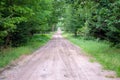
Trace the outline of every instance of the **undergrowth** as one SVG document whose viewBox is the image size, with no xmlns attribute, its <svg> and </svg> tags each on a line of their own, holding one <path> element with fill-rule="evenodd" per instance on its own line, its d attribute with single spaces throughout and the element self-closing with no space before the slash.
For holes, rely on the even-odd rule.
<svg viewBox="0 0 120 80">
<path fill-rule="evenodd" d="M 51 39 L 52 33 L 51 34 L 47 34 L 43 35 L 39 34 L 35 34 L 28 42 L 28 44 L 27 42 L 24 46 L 18 47 L 12 47 L 5 49 L 0 52 L 0 68 L 4 67 L 10 63 L 12 61 L 18 58 L 22 55 L 25 55 L 30 54 L 37 49 L 43 45 Z"/>
</svg>

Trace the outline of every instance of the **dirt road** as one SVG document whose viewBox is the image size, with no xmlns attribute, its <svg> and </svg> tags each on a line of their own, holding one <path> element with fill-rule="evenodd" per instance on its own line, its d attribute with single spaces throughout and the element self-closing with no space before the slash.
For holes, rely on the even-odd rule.
<svg viewBox="0 0 120 80">
<path fill-rule="evenodd" d="M 0 80 L 120 80 L 120 79 L 116 78 L 107 78 L 113 76 L 114 76 L 114 74 L 113 72 L 103 71 L 100 65 L 97 63 L 96 62 L 92 63 L 90 62 L 88 57 L 82 54 L 81 50 L 76 46 L 72 44 L 68 41 L 62 37 L 60 31 L 59 31 L 52 37 L 54 38 L 50 41 L 44 46 L 31 55 L 27 57 L 26 57 L 20 61 L 19 62 L 16 66 L 10 69 L 5 71 L 1 74 L 1 78 Z"/>
</svg>

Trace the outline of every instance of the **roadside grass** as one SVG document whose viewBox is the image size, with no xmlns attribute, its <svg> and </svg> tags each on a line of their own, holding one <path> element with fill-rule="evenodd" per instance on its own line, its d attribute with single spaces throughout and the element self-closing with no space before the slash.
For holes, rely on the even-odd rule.
<svg viewBox="0 0 120 80">
<path fill-rule="evenodd" d="M 49 33 L 51 34 L 40 35 L 42 34 L 36 34 L 29 40 L 31 41 L 27 41 L 29 42 L 24 45 L 24 46 L 12 48 L 5 49 L 0 52 L 0 68 L 2 68 L 9 64 L 9 62 L 10 64 L 12 60 L 13 61 L 23 55 L 27 55 L 30 54 L 36 50 L 40 47 L 44 45 L 46 43 L 51 39 L 53 33 Z"/>
<path fill-rule="evenodd" d="M 107 42 L 95 40 L 85 40 L 79 37 L 77 38 L 74 37 L 70 34 L 65 33 L 62 35 L 73 43 L 79 46 L 86 52 L 86 54 L 93 56 L 95 59 L 97 61 L 101 64 L 103 65 L 104 69 L 111 70 L 115 71 L 116 72 L 118 77 L 120 77 L 120 49 L 118 49 L 114 47 L 110 47 L 110 44 Z"/>
</svg>

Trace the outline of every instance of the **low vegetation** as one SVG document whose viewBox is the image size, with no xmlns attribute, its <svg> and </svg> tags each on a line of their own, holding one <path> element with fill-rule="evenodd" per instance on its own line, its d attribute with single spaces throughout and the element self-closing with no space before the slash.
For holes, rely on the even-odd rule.
<svg viewBox="0 0 120 80">
<path fill-rule="evenodd" d="M 117 75 L 120 76 L 120 49 L 114 47 L 110 47 L 110 44 L 109 43 L 105 41 L 93 40 L 86 40 L 80 37 L 75 37 L 71 34 L 64 34 L 64 38 L 65 37 L 72 42 L 77 45 L 81 47 L 87 54 L 92 56 L 94 57 L 96 61 L 100 62 L 104 67 L 106 69 L 116 71 Z"/>
<path fill-rule="evenodd" d="M 27 55 L 31 53 L 37 49 L 41 46 L 45 44 L 47 42 L 49 42 L 47 41 L 51 39 L 52 32 L 51 34 L 46 34 L 42 35 L 40 34 L 36 34 L 25 44 L 23 45 L 25 46 L 17 47 L 10 47 L 1 51 L 0 54 L 0 68 L 4 67 L 10 63 L 12 61 L 18 58 L 22 55 Z"/>
</svg>

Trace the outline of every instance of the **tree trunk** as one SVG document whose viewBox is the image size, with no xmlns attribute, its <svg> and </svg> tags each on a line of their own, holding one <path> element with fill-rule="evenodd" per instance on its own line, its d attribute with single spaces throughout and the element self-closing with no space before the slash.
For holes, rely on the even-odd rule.
<svg viewBox="0 0 120 80">
<path fill-rule="evenodd" d="M 10 45 L 10 36 L 9 34 L 6 38 L 5 43 L 5 48 L 9 47 L 7 46 Z"/>
<path fill-rule="evenodd" d="M 75 29 L 74 36 L 77 37 L 77 29 Z"/>
</svg>

